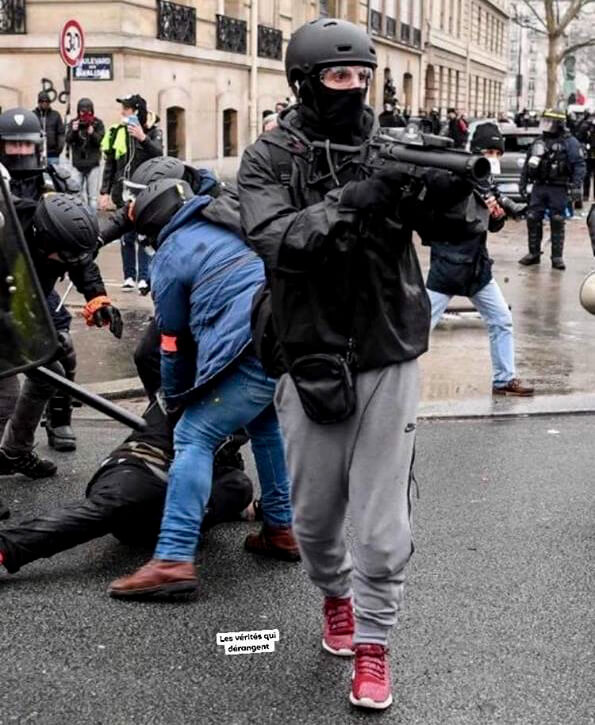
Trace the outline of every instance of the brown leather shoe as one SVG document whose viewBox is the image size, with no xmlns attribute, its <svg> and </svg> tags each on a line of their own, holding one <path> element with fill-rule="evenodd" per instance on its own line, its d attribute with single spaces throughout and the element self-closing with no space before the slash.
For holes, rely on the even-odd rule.
<svg viewBox="0 0 595 725">
<path fill-rule="evenodd" d="M 158 595 L 187 594 L 197 592 L 198 582 L 194 563 L 153 559 L 130 575 L 114 580 L 108 588 L 108 594 L 115 598 L 140 598 Z"/>
<path fill-rule="evenodd" d="M 505 395 L 524 397 L 532 396 L 534 393 L 534 387 L 523 385 L 519 378 L 512 378 L 505 386 L 493 387 L 492 390 L 493 395 Z"/>
<path fill-rule="evenodd" d="M 296 562 L 300 560 L 300 553 L 291 526 L 274 526 L 263 523 L 261 530 L 257 533 L 248 535 L 245 540 L 245 549 L 251 552 L 286 561 Z"/>
</svg>

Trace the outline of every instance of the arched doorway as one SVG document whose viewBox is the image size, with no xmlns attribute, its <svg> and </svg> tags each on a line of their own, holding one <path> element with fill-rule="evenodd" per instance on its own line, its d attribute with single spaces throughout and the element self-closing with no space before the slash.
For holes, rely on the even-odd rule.
<svg viewBox="0 0 595 725">
<path fill-rule="evenodd" d="M 173 106 L 166 109 L 167 143 L 167 155 L 172 157 L 186 159 L 185 111 L 182 107 Z"/>
<path fill-rule="evenodd" d="M 230 108 L 228 108 L 223 110 L 223 157 L 238 156 L 238 138 L 237 115 L 237 110 Z"/>
<path fill-rule="evenodd" d="M 425 106 L 426 110 L 430 110 L 432 107 L 436 107 L 440 104 L 437 103 L 437 91 L 436 87 L 434 65 L 428 65 L 426 69 L 425 86 Z"/>
<path fill-rule="evenodd" d="M 406 72 L 403 76 L 403 106 L 411 111 L 412 107 L 413 81 L 413 77 L 411 73 Z"/>
</svg>

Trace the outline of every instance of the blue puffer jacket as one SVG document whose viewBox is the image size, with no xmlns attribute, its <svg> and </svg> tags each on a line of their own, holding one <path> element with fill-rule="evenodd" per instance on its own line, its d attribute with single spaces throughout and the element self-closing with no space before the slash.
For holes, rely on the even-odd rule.
<svg viewBox="0 0 595 725">
<path fill-rule="evenodd" d="M 263 264 L 238 235 L 228 228 L 207 220 L 202 214 L 208 204 L 220 202 L 207 195 L 200 195 L 185 204 L 162 230 L 158 239 L 158 249 L 151 266 L 151 287 L 156 310 L 156 322 L 162 334 L 180 339 L 190 333 L 195 345 L 178 346 L 174 343 L 162 345 L 161 368 L 163 393 L 169 401 L 179 401 L 211 380 L 237 359 L 251 341 L 250 316 L 253 296 L 265 280 Z"/>
</svg>

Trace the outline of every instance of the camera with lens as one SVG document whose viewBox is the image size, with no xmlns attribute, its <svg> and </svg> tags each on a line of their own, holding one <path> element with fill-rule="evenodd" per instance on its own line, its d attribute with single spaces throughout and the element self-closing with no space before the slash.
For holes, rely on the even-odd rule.
<svg viewBox="0 0 595 725">
<path fill-rule="evenodd" d="M 483 195 L 486 200 L 492 196 L 505 213 L 507 217 L 516 220 L 523 218 L 528 208 L 528 203 L 518 203 L 503 194 L 494 186 L 491 186 L 490 191 Z"/>
<path fill-rule="evenodd" d="M 527 211 L 528 205 L 527 203 L 518 203 L 497 191 L 495 195 L 496 200 L 500 206 L 505 212 L 508 217 L 516 220 L 523 217 Z"/>
</svg>

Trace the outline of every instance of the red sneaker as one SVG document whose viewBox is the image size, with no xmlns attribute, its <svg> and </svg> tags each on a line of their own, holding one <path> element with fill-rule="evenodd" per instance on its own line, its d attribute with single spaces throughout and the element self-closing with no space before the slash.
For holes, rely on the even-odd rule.
<svg viewBox="0 0 595 725">
<path fill-rule="evenodd" d="M 354 623 L 352 602 L 351 598 L 325 597 L 324 606 L 324 629 L 322 643 L 324 649 L 334 655 L 348 657 L 354 654 L 353 645 Z"/>
<path fill-rule="evenodd" d="M 378 644 L 358 644 L 354 646 L 355 654 L 351 691 L 349 699 L 352 704 L 361 707 L 376 709 L 384 709 L 389 707 L 393 701 L 390 682 L 390 670 L 388 656 L 388 648 Z"/>
</svg>

